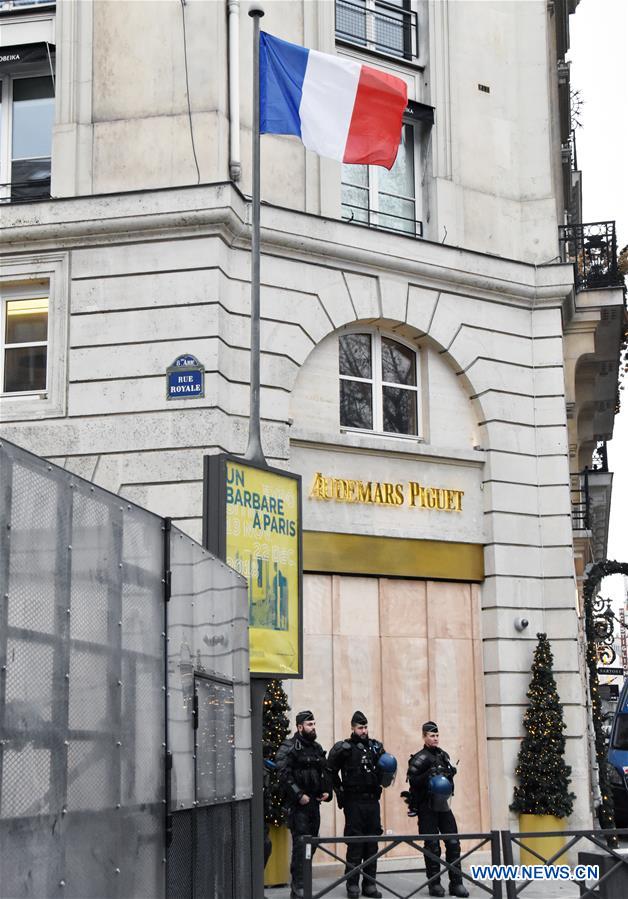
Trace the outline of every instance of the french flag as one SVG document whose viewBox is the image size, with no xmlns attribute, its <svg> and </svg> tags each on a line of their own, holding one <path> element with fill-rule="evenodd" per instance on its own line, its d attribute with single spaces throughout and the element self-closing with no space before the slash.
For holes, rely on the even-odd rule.
<svg viewBox="0 0 628 899">
<path fill-rule="evenodd" d="M 291 134 L 298 136 L 307 148 L 321 155 L 346 163 L 380 165 L 390 169 L 394 164 L 401 138 L 402 116 L 407 104 L 407 85 L 403 80 L 353 60 L 304 48 L 261 31 L 260 40 L 260 133 Z"/>
</svg>

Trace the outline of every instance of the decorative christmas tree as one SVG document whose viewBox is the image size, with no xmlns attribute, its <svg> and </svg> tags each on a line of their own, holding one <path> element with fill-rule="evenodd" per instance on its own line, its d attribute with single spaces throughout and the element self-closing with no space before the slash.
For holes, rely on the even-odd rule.
<svg viewBox="0 0 628 899">
<path fill-rule="evenodd" d="M 287 696 L 279 680 L 271 680 L 265 695 L 263 710 L 263 728 L 264 758 L 274 761 L 277 751 L 289 732 L 290 722 L 287 714 L 290 710 Z M 265 820 L 267 824 L 277 826 L 286 824 L 286 812 L 282 805 L 282 798 L 277 771 L 271 771 L 268 775 L 265 790 Z"/>
<path fill-rule="evenodd" d="M 553 815 L 560 818 L 569 816 L 572 812 L 575 795 L 569 791 L 571 768 L 564 762 L 565 740 L 563 733 L 566 727 L 553 673 L 553 659 L 550 644 L 545 633 L 537 633 L 538 643 L 535 651 L 532 667 L 532 677 L 527 694 L 529 701 L 523 724 L 527 733 L 522 742 L 515 771 L 519 784 L 514 791 L 514 799 L 510 809 L 520 813 Z"/>
</svg>

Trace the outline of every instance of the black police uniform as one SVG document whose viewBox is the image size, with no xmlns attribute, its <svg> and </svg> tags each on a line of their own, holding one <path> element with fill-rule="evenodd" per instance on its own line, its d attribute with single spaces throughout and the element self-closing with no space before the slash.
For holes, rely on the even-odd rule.
<svg viewBox="0 0 628 899">
<path fill-rule="evenodd" d="M 349 739 L 336 743 L 330 751 L 328 760 L 339 807 L 344 810 L 345 820 L 344 836 L 377 835 L 382 834 L 379 799 L 382 791 L 377 765 L 378 760 L 385 750 L 380 742 L 367 738 L 363 740 L 353 733 Z M 378 843 L 366 841 L 362 843 L 358 841 L 347 844 L 345 873 L 377 853 Z M 373 879 L 376 875 L 377 862 L 373 861 L 364 867 L 362 885 L 363 896 L 380 896 Z M 358 895 L 359 871 L 347 879 L 347 892 L 351 895 Z"/>
<path fill-rule="evenodd" d="M 453 779 L 457 770 L 451 763 L 449 755 L 439 747 L 429 747 L 425 746 L 410 758 L 407 778 L 411 789 L 411 805 L 417 812 L 419 833 L 436 834 L 457 834 L 457 824 L 452 810 L 436 811 L 431 804 L 428 789 L 428 781 L 433 774 L 444 774 L 451 782 L 453 791 Z M 447 862 L 454 864 L 460 859 L 460 841 L 456 838 L 445 838 L 445 855 Z M 440 862 L 425 854 L 426 874 L 430 878 L 440 872 Z M 450 892 L 462 885 L 462 877 L 459 871 L 449 869 Z M 441 854 L 440 840 L 425 840 L 425 849 L 439 858 Z M 432 882 L 432 890 L 437 896 L 441 891 L 437 889 L 440 883 L 439 879 Z"/>
<path fill-rule="evenodd" d="M 332 789 L 331 778 L 327 768 L 326 753 L 316 740 L 309 740 L 297 731 L 292 737 L 285 740 L 277 752 L 275 759 L 279 772 L 279 777 L 289 809 L 288 824 L 292 834 L 292 848 L 291 873 L 293 894 L 297 894 L 303 887 L 303 875 L 304 853 L 300 837 L 304 835 L 318 836 L 320 825 L 320 803 L 317 798 L 328 792 L 328 801 L 331 801 Z M 305 793 L 311 800 L 303 806 L 298 802 Z"/>
</svg>

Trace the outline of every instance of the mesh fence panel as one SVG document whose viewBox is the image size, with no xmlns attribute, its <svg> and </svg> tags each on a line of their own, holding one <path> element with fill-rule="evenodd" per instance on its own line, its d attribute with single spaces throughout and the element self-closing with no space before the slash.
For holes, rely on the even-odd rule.
<svg viewBox="0 0 628 899">
<path fill-rule="evenodd" d="M 193 810 L 176 811 L 172 816 L 172 825 L 171 840 L 168 850 L 167 883 L 167 894 L 170 899 L 193 899 L 193 871 L 192 860 L 193 838 Z"/>
<path fill-rule="evenodd" d="M 170 803 L 173 836 L 168 853 L 169 896 L 196 899 L 242 899 L 251 895 L 250 852 L 251 741 L 248 660 L 248 603 L 244 579 L 176 529 L 172 527 L 170 545 L 171 595 L 168 610 L 168 742 L 173 762 Z"/>
<path fill-rule="evenodd" d="M 233 807 L 233 841 L 235 845 L 247 847 L 251 845 L 251 802 L 236 802 Z M 233 893 L 235 897 L 251 895 L 252 888 L 251 852 L 239 852 L 234 859 L 234 888 Z"/>
<path fill-rule="evenodd" d="M 0 612 L 0 895 L 8 897 L 75 897 L 79 899 L 158 899 L 165 896 L 164 727 L 163 589 L 164 543 L 162 520 L 2 440 L 0 447 L 0 579 L 4 591 Z"/>
</svg>

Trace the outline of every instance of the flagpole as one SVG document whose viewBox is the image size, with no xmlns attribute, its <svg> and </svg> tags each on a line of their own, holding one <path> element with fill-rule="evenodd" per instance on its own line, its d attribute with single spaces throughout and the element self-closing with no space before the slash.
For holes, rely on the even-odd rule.
<svg viewBox="0 0 628 899">
<path fill-rule="evenodd" d="M 249 10 L 248 15 L 253 18 L 253 105 L 252 128 L 252 217 L 251 272 L 250 345 L 250 407 L 248 443 L 244 458 L 257 464 L 266 464 L 261 442 L 260 407 L 260 174 L 260 100 L 259 55 L 260 20 L 264 15 L 264 9 L 255 3 Z M 252 677 L 250 687 L 251 711 L 252 768 L 251 833 L 251 883 L 253 899 L 264 899 L 264 813 L 263 790 L 263 701 L 268 683 L 268 679 Z"/>
<path fill-rule="evenodd" d="M 260 20 L 264 13 L 263 7 L 254 4 L 249 10 L 248 15 L 253 18 L 253 110 L 252 133 L 252 231 L 251 254 L 251 298 L 250 321 L 250 409 L 248 442 L 244 458 L 251 461 L 262 464 L 266 463 L 261 442 L 260 407 L 260 93 L 259 70 L 259 48 Z"/>
</svg>

